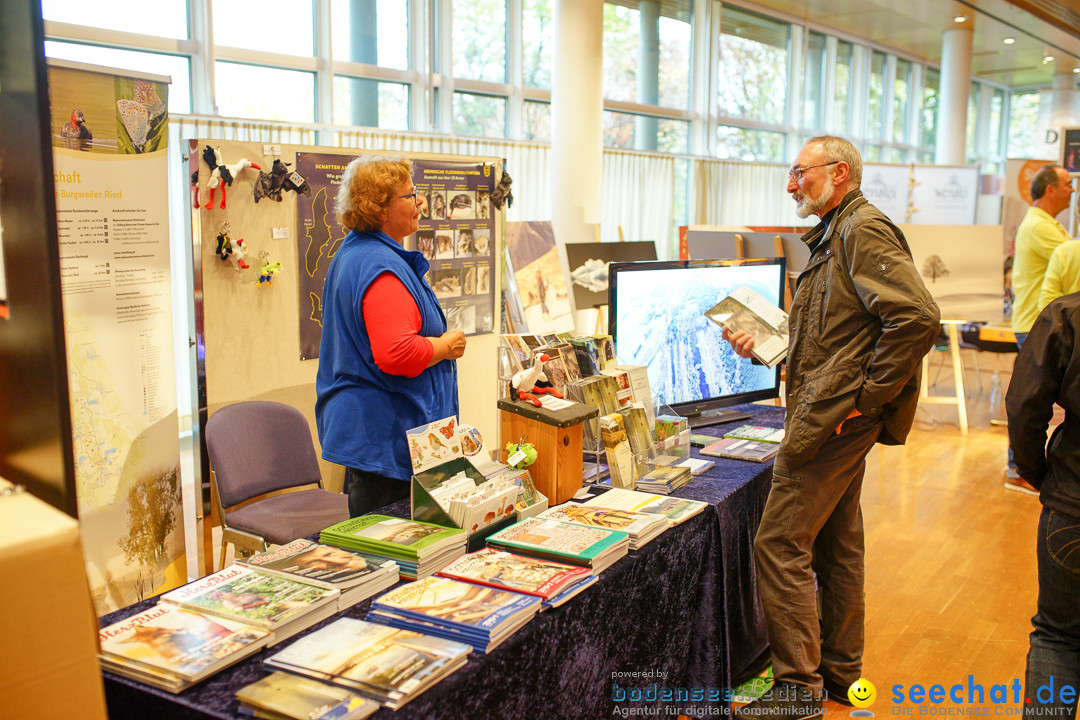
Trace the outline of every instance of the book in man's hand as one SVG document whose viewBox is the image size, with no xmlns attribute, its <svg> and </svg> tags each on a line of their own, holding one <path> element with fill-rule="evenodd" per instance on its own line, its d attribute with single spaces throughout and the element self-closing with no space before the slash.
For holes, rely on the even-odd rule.
<svg viewBox="0 0 1080 720">
<path fill-rule="evenodd" d="M 788 349 L 788 315 L 750 287 L 741 286 L 706 312 L 706 317 L 732 333 L 744 331 L 753 336 L 754 344 L 750 354 L 768 367 L 773 367 L 786 358 Z"/>
</svg>

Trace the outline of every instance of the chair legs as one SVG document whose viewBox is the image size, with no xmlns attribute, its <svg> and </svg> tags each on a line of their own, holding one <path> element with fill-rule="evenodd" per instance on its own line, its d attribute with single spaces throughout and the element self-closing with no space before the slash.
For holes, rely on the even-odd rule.
<svg viewBox="0 0 1080 720">
<path fill-rule="evenodd" d="M 224 569 L 227 551 L 228 542 L 223 539 L 221 545 L 220 559 L 216 570 Z"/>
</svg>

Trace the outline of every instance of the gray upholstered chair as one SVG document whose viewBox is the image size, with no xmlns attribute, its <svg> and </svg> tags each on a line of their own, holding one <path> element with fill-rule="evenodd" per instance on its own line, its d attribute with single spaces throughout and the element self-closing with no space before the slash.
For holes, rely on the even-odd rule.
<svg viewBox="0 0 1080 720">
<path fill-rule="evenodd" d="M 213 494 L 223 529 L 220 566 L 224 566 L 227 544 L 232 542 L 241 556 L 265 550 L 269 544 L 283 544 L 315 533 L 349 517 L 347 496 L 322 489 L 320 471 L 307 420 L 301 412 L 291 406 L 276 402 L 250 401 L 222 407 L 208 419 L 205 433 Z"/>
</svg>

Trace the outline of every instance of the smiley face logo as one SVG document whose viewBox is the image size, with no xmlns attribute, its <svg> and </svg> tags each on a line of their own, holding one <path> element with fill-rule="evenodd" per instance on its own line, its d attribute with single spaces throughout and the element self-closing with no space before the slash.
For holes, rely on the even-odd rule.
<svg viewBox="0 0 1080 720">
<path fill-rule="evenodd" d="M 864 678 L 860 678 L 849 687 L 847 694 L 849 701 L 857 708 L 866 708 L 872 705 L 876 697 L 876 688 L 870 681 Z"/>
</svg>

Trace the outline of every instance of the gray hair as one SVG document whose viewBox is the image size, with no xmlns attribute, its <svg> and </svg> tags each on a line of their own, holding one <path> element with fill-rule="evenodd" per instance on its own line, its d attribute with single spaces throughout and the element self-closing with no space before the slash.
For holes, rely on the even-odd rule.
<svg viewBox="0 0 1080 720">
<path fill-rule="evenodd" d="M 848 189 L 857 189 L 861 187 L 862 163 L 860 153 L 852 143 L 845 139 L 837 136 L 817 136 L 806 141 L 805 145 L 816 144 L 821 145 L 824 154 L 831 161 L 841 161 L 849 166 Z M 831 178 L 834 173 L 834 167 L 825 168 Z"/>
<path fill-rule="evenodd" d="M 1037 171 L 1031 182 L 1030 191 L 1033 200 L 1038 200 L 1042 198 L 1048 187 L 1058 184 L 1059 178 L 1057 171 L 1064 168 L 1054 164 L 1046 164 Z"/>
</svg>

